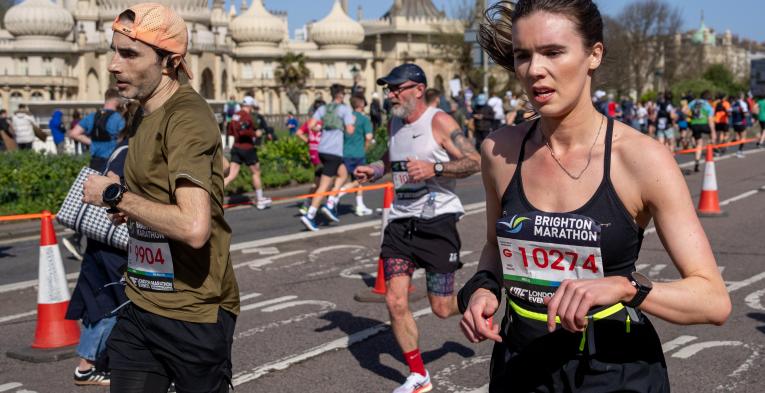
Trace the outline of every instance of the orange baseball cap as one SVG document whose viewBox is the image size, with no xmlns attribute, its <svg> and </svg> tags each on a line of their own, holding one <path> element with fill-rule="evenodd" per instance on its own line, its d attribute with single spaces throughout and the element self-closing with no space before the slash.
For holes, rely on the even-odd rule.
<svg viewBox="0 0 765 393">
<path fill-rule="evenodd" d="M 112 30 L 119 33 L 152 46 L 175 54 L 186 55 L 188 46 L 188 31 L 184 20 L 170 8 L 158 3 L 140 3 L 127 8 L 136 15 L 133 23 L 127 25 L 122 23 L 118 14 L 112 25 Z M 180 65 L 190 80 L 193 76 L 183 56 Z"/>
</svg>

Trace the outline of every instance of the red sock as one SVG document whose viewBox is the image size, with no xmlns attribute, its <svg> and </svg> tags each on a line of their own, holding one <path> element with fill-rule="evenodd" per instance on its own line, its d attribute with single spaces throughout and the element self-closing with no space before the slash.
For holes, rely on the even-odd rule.
<svg viewBox="0 0 765 393">
<path fill-rule="evenodd" d="M 419 349 L 416 349 L 410 352 L 404 353 L 404 356 L 411 372 L 417 373 L 425 377 L 426 372 L 422 358 Z"/>
</svg>

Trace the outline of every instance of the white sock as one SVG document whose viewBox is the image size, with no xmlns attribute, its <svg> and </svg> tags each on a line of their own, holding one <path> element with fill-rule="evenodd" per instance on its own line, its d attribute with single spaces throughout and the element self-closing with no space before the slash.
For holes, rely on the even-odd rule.
<svg viewBox="0 0 765 393">
<path fill-rule="evenodd" d="M 360 208 L 366 208 L 365 204 L 363 200 L 363 196 L 359 195 L 357 195 L 356 198 L 356 206 Z"/>
<path fill-rule="evenodd" d="M 256 198 L 259 200 L 263 199 L 263 190 L 261 189 L 257 189 L 256 192 Z"/>
<path fill-rule="evenodd" d="M 309 207 L 307 214 L 306 214 L 309 219 L 311 219 L 315 218 L 317 211 L 318 210 L 314 207 L 313 206 Z"/>
<path fill-rule="evenodd" d="M 329 197 L 327 200 L 326 206 L 331 209 L 335 207 L 336 201 L 333 197 Z"/>
</svg>

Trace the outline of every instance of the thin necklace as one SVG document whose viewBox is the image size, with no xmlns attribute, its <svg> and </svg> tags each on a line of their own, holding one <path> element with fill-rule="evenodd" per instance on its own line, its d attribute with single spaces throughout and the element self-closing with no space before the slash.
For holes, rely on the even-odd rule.
<svg viewBox="0 0 765 393">
<path fill-rule="evenodd" d="M 563 165 L 555 154 L 544 133 L 542 132 L 542 137 L 551 155 L 558 165 L 568 176 L 574 180 L 579 180 L 584 173 L 588 168 L 591 162 L 593 149 L 597 142 L 602 129 L 602 127 L 605 116 L 601 116 L 601 120 L 596 137 L 589 151 L 586 165 L 578 175 L 574 175 L 567 170 Z"/>
</svg>

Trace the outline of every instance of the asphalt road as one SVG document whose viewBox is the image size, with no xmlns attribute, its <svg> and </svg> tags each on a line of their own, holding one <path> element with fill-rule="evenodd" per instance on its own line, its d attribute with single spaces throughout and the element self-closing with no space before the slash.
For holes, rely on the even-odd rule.
<svg viewBox="0 0 765 393">
<path fill-rule="evenodd" d="M 342 216 L 342 225 L 333 224 L 316 234 L 302 231 L 294 205 L 285 203 L 262 212 L 249 208 L 228 211 L 226 216 L 233 228 L 232 256 L 242 295 L 242 312 L 238 320 L 234 345 L 234 382 L 237 392 L 306 392 L 391 391 L 406 377 L 406 365 L 386 324 L 388 317 L 383 304 L 355 302 L 354 293 L 367 293 L 374 281 L 379 241 L 379 217 L 358 218 L 349 213 Z M 653 318 L 661 337 L 674 392 L 760 392 L 765 384 L 765 252 L 762 242 L 762 223 L 765 213 L 765 151 L 751 151 L 745 159 L 725 158 L 717 162 L 717 177 L 726 217 L 702 219 L 735 306 L 729 322 L 722 327 L 704 326 L 679 327 Z M 437 392 L 483 392 L 488 379 L 490 344 L 472 345 L 459 332 L 457 316 L 443 322 L 430 313 L 426 299 L 410 304 L 418 319 L 421 349 Z M 0 348 L 4 351 L 31 344 L 35 323 L 36 286 L 30 280 L 36 279 L 37 251 L 35 241 L 0 244 Z M 25 363 L 0 355 L 0 392 L 104 392 L 108 389 L 74 387 L 71 378 L 76 359 L 44 364 Z M 467 266 L 457 274 L 459 287 L 473 274 L 485 234 L 480 177 L 472 177 L 459 182 L 459 192 L 470 211 L 459 224 L 463 245 L 462 259 Z M 678 275 L 655 232 L 648 229 L 637 267 L 656 281 L 677 279 Z M 685 176 L 695 199 L 700 194 L 702 173 Z M 380 206 L 380 191 L 368 194 L 368 206 Z M 77 272 L 77 262 L 67 259 L 66 268 L 70 276 Z M 424 288 L 424 278 L 418 273 L 415 284 L 419 291 Z"/>
</svg>

